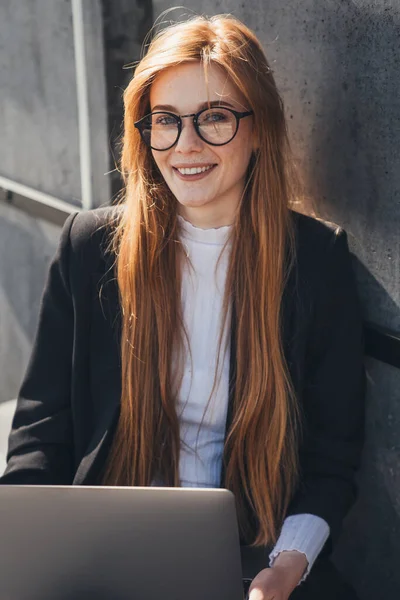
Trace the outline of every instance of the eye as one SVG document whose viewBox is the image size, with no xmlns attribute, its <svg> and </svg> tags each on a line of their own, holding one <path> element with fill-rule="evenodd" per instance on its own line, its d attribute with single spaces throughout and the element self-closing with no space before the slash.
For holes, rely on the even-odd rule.
<svg viewBox="0 0 400 600">
<path fill-rule="evenodd" d="M 227 114 L 222 112 L 211 111 L 203 115 L 201 120 L 204 122 L 215 122 L 224 121 L 228 118 Z"/>
<path fill-rule="evenodd" d="M 176 119 L 171 115 L 164 114 L 162 115 L 154 115 L 153 120 L 153 124 L 156 125 L 167 126 L 176 125 Z"/>
</svg>

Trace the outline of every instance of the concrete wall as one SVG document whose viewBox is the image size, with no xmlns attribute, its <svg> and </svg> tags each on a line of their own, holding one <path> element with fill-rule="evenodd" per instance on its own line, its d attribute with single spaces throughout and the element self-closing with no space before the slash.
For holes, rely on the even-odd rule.
<svg viewBox="0 0 400 600">
<path fill-rule="evenodd" d="M 184 0 L 185 8 L 167 14 L 162 20 L 175 20 L 191 11 L 211 15 L 230 11 L 255 31 L 262 42 L 284 100 L 294 150 L 310 184 L 310 192 L 321 215 L 340 224 L 349 232 L 351 248 L 357 257 L 355 264 L 364 310 L 365 318 L 400 332 L 400 75 L 399 65 L 400 5 L 399 0 L 326 0 L 322 3 L 315 0 L 253 0 L 246 2 L 219 0 Z M 367 358 L 369 385 L 367 401 L 367 438 L 364 455 L 364 466 L 360 475 L 360 497 L 347 522 L 335 555 L 336 563 L 358 590 L 362 600 L 400 597 L 400 416 L 400 370 Z M 167 1 L 154 0 L 154 18 L 171 6 Z"/>
<path fill-rule="evenodd" d="M 7 0 L 0 3 L 0 128 L 2 132 L 2 140 L 0 176 L 8 178 L 79 206 L 82 200 L 78 109 L 72 6 L 70 1 L 55 0 Z M 108 171 L 107 130 L 101 4 L 100 0 L 84 0 L 83 5 L 83 19 L 89 113 L 91 178 L 93 189 L 94 206 L 109 200 L 109 183 L 104 174 Z"/>
<path fill-rule="evenodd" d="M 35 332 L 40 299 L 49 261 L 55 250 L 60 231 L 59 227 L 31 217 L 16 209 L 0 204 L 0 375 L 0 402 L 4 402 L 16 396 L 21 379 L 29 358 L 33 337 Z"/>
<path fill-rule="evenodd" d="M 74 206 L 81 206 L 82 192 L 80 133 L 83 125 L 79 121 L 77 82 L 72 7 L 70 0 L 5 0 L 0 3 L 0 127 L 2 139 L 0 150 L 0 177 L 25 185 L 36 191 L 49 194 Z M 60 229 L 4 204 L 0 203 L 0 403 L 15 396 L 28 360 L 36 323 L 40 298 L 49 261 L 55 250 Z M 101 0 L 84 0 L 83 6 L 84 53 L 87 76 L 86 82 L 89 114 L 89 146 L 88 167 L 93 193 L 93 205 L 97 206 L 110 201 L 110 178 L 106 174 L 109 169 L 107 106 L 104 59 L 102 5 Z"/>
<path fill-rule="evenodd" d="M 0 148 L 0 176 L 53 196 L 71 204 L 71 210 L 82 205 L 81 158 L 72 5 L 70 0 L 8 0 L 0 3 L 0 126 L 3 144 Z M 84 0 L 82 4 L 89 113 L 90 163 L 94 207 L 110 202 L 112 195 L 121 187 L 118 172 L 108 173 L 113 167 L 113 157 L 117 158 L 122 112 L 122 91 L 130 75 L 122 66 L 138 58 L 143 37 L 152 23 L 152 2 L 133 2 L 129 0 Z M 60 227 L 36 218 L 3 203 L 4 193 L 0 191 L 0 403 L 15 397 L 27 364 L 36 327 L 40 299 L 49 263 L 58 242 Z"/>
<path fill-rule="evenodd" d="M 9 178 L 65 200 L 80 204 L 79 141 L 74 56 L 74 48 L 72 43 L 72 18 L 70 2 L 54 2 L 42 0 L 8 0 L 0 4 L 0 38 L 2 42 L 2 50 L 0 54 L 0 126 L 4 143 L 2 147 L 0 174 Z"/>
</svg>

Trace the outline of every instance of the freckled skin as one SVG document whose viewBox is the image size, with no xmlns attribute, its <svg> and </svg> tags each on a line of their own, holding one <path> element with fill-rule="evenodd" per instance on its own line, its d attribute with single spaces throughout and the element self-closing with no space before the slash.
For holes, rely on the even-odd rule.
<svg viewBox="0 0 400 600">
<path fill-rule="evenodd" d="M 253 115 L 240 120 L 238 132 L 233 140 L 224 146 L 212 146 L 203 141 L 196 133 L 191 119 L 187 118 L 183 119 L 183 129 L 177 144 L 167 151 L 152 150 L 153 157 L 168 186 L 178 201 L 180 214 L 195 225 L 205 228 L 221 226 L 232 223 L 244 186 L 246 172 L 254 146 L 253 123 Z M 172 67 L 157 77 L 150 90 L 150 99 L 151 109 L 157 105 L 171 105 L 176 109 L 172 112 L 181 115 L 198 112 L 202 103 L 215 100 L 229 102 L 239 113 L 250 109 L 247 102 L 229 80 L 221 68 L 212 64 L 209 70 L 208 91 L 201 63 L 186 63 L 176 67 Z M 197 181 L 182 181 L 172 168 L 176 164 L 214 164 L 218 165 L 207 176 Z"/>
</svg>

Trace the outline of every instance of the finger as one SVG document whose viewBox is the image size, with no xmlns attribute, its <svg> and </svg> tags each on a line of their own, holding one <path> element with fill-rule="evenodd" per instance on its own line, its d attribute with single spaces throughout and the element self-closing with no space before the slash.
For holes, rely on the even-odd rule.
<svg viewBox="0 0 400 600">
<path fill-rule="evenodd" d="M 249 594 L 249 600 L 267 600 L 264 595 L 259 589 L 255 588 L 253 588 Z"/>
<path fill-rule="evenodd" d="M 266 595 L 264 592 L 261 588 L 255 587 L 254 587 L 250 590 L 248 598 L 250 600 L 273 600 L 273 596 L 268 593 Z"/>
</svg>

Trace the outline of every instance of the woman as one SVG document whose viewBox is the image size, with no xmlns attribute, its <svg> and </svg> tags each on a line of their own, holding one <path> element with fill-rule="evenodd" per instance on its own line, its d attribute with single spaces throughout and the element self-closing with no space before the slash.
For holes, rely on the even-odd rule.
<svg viewBox="0 0 400 600">
<path fill-rule="evenodd" d="M 59 249 L 49 273 L 32 357 L 21 390 L 9 442 L 8 466 L 1 483 L 224 486 L 235 493 L 242 544 L 270 550 L 270 569 L 266 563 L 251 583 L 250 599 L 355 598 L 326 559 L 354 497 L 354 476 L 362 445 L 364 380 L 361 317 L 344 230 L 295 212 L 290 208 L 297 199 L 282 102 L 261 46 L 253 33 L 233 17 L 219 16 L 208 19 L 201 17 L 167 28 L 155 37 L 125 92 L 124 139 L 121 166 L 127 188 L 121 205 L 70 216 L 63 229 Z"/>
</svg>

